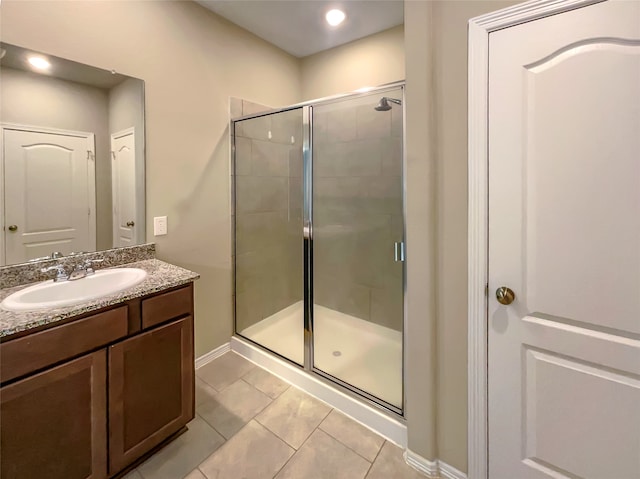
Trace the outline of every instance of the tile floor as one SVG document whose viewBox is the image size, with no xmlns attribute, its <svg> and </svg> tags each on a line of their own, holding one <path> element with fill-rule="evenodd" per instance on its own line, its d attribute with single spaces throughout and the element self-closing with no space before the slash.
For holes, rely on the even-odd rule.
<svg viewBox="0 0 640 479">
<path fill-rule="evenodd" d="M 127 475 L 124 479 L 388 479 L 420 479 L 425 477 L 405 464 L 402 455 L 402 450 L 318 400 L 306 394 L 236 354 L 229 352 L 196 371 L 196 418 L 188 424 L 189 430 Z"/>
</svg>

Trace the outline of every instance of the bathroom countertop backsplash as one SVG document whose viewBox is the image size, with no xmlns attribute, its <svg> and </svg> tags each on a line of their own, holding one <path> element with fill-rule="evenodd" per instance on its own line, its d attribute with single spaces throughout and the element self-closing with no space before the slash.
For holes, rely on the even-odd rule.
<svg viewBox="0 0 640 479">
<path fill-rule="evenodd" d="M 48 280 L 53 278 L 54 273 L 44 273 L 40 270 L 56 264 L 61 264 L 68 270 L 86 260 L 94 260 L 99 259 L 103 261 L 96 269 L 111 267 L 148 259 L 155 259 L 155 244 L 150 243 L 146 244 L 130 246 L 95 252 L 77 254 L 56 259 L 50 259 L 0 267 L 0 290 L 26 284 Z"/>
<path fill-rule="evenodd" d="M 20 332 L 39 327 L 133 299 L 191 282 L 199 278 L 199 274 L 193 272 L 157 259 L 152 258 L 129 262 L 118 262 L 114 264 L 105 260 L 100 269 L 105 265 L 139 268 L 144 270 L 149 274 L 142 282 L 131 288 L 87 302 L 60 308 L 18 312 L 0 310 L 0 337 L 5 337 Z M 20 285 L 0 289 L 0 301 L 15 292 L 29 285 L 22 282 Z M 92 253 L 95 258 L 101 253 Z M 42 263 L 38 263 L 38 268 L 43 267 Z M 155 255 L 155 250 L 151 253 Z"/>
</svg>

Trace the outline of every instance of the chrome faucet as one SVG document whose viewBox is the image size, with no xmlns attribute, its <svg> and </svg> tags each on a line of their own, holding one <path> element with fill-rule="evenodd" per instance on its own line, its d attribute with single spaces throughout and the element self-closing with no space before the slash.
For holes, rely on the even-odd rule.
<svg viewBox="0 0 640 479">
<path fill-rule="evenodd" d="M 49 267 L 43 268 L 39 271 L 43 272 L 56 271 L 57 273 L 55 279 L 54 277 L 54 282 L 58 282 L 65 281 L 69 280 L 69 275 L 61 264 L 57 264 Z"/>
<path fill-rule="evenodd" d="M 91 275 L 95 274 L 95 269 L 94 271 L 93 265 L 97 263 L 101 263 L 105 260 L 101 259 L 94 259 L 92 260 L 87 260 L 83 263 L 82 268 L 86 271 L 86 275 Z"/>
<path fill-rule="evenodd" d="M 73 270 L 69 275 L 68 279 L 70 281 L 79 279 L 95 274 L 95 271 L 92 264 L 102 262 L 105 260 L 91 260 L 89 259 L 84 261 L 81 265 L 76 266 Z"/>
<path fill-rule="evenodd" d="M 46 268 L 42 268 L 41 272 L 57 271 L 57 272 L 54 282 L 71 281 L 77 280 L 95 274 L 93 264 L 102 262 L 104 260 L 85 260 L 83 263 L 74 267 L 70 274 L 67 271 L 62 264 L 54 265 Z"/>
</svg>

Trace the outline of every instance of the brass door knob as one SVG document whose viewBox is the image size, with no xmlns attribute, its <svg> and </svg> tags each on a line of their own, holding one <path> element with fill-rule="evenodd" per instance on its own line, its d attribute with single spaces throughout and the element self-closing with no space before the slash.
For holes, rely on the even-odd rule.
<svg viewBox="0 0 640 479">
<path fill-rule="evenodd" d="M 515 293 L 509 288 L 504 286 L 496 289 L 496 297 L 499 303 L 504 305 L 508 305 L 512 303 L 515 299 Z"/>
<path fill-rule="evenodd" d="M 8 228 L 9 231 L 14 232 L 18 230 L 18 226 L 16 225 L 10 225 Z"/>
<path fill-rule="evenodd" d="M 129 221 L 125 224 L 127 225 L 125 226 L 132 227 L 135 225 L 134 221 Z"/>
</svg>

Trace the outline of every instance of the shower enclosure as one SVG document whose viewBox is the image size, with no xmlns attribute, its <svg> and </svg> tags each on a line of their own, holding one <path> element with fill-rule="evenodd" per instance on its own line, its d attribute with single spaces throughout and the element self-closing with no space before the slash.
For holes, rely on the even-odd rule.
<svg viewBox="0 0 640 479">
<path fill-rule="evenodd" d="M 243 117 L 232 120 L 234 148 L 235 326 L 236 334 L 365 399 L 399 414 L 403 412 L 404 226 L 403 199 L 403 84 L 394 85 Z"/>
</svg>

